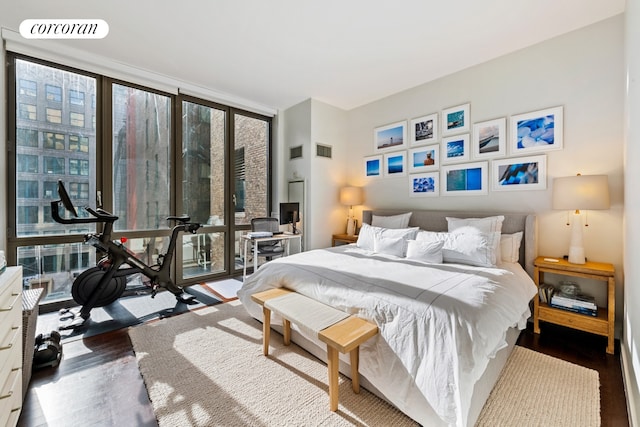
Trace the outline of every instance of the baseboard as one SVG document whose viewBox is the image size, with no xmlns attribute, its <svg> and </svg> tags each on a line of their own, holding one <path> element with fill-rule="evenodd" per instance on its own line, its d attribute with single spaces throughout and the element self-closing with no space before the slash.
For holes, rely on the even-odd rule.
<svg viewBox="0 0 640 427">
<path fill-rule="evenodd" d="M 626 345 L 620 345 L 621 355 L 622 374 L 625 392 L 628 416 L 629 418 L 629 425 L 632 426 L 640 425 L 640 415 L 637 411 L 637 408 L 640 408 L 640 397 L 637 386 L 638 382 L 633 380 L 640 380 L 634 375 L 634 371 L 630 369 L 632 365 L 631 355 L 627 352 L 628 348 Z M 636 372 L 635 374 L 640 374 L 640 372 Z"/>
</svg>

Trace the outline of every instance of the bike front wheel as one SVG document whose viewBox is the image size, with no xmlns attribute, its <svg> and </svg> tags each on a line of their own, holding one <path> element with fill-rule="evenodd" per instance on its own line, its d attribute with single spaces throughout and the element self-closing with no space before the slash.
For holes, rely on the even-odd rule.
<svg viewBox="0 0 640 427">
<path fill-rule="evenodd" d="M 79 305 L 85 305 L 91 297 L 105 274 L 105 271 L 97 267 L 92 267 L 80 274 L 74 281 L 72 288 L 72 297 Z M 95 307 L 102 307 L 110 304 L 117 300 L 124 293 L 126 286 L 126 277 L 113 277 L 107 285 L 102 290 L 94 306 Z"/>
</svg>

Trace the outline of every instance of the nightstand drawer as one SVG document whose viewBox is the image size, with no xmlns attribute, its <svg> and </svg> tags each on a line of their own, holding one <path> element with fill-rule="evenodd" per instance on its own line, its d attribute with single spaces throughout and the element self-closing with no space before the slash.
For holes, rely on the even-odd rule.
<svg viewBox="0 0 640 427">
<path fill-rule="evenodd" d="M 599 308 L 597 317 L 594 317 L 582 314 L 576 314 L 572 312 L 554 308 L 540 304 L 538 319 L 542 321 L 552 322 L 550 323 L 560 324 L 587 332 L 605 336 L 608 336 L 608 324 L 606 310 Z"/>
</svg>

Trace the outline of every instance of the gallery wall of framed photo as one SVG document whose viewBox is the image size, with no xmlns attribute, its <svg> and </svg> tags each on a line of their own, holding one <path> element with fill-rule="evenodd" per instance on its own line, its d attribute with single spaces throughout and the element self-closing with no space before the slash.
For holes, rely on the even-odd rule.
<svg viewBox="0 0 640 427">
<path fill-rule="evenodd" d="M 471 119 L 471 104 L 467 103 L 422 116 L 376 127 L 373 132 L 373 153 L 364 158 L 364 174 L 367 179 L 391 179 L 400 177 L 407 180 L 407 187 L 410 197 L 425 197 L 486 195 L 491 191 L 547 190 L 547 158 L 545 152 L 563 149 L 563 107 L 559 106 L 473 123 Z"/>
</svg>

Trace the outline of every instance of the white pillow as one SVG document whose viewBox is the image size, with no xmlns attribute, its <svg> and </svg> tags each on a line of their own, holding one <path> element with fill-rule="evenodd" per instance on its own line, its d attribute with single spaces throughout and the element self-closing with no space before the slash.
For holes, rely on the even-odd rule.
<svg viewBox="0 0 640 427">
<path fill-rule="evenodd" d="M 451 234 L 453 232 L 462 233 L 469 233 L 478 232 L 482 233 L 501 232 L 504 219 L 504 215 L 495 216 L 482 218 L 460 218 L 446 217 L 448 224 L 448 230 Z"/>
<path fill-rule="evenodd" d="M 407 240 L 401 237 L 382 237 L 380 232 L 375 234 L 374 241 L 374 252 L 377 253 L 397 256 L 398 257 L 404 257 L 406 252 Z"/>
<path fill-rule="evenodd" d="M 452 233 L 420 231 L 416 237 L 417 241 L 435 242 L 440 241 L 444 241 L 443 252 L 443 262 L 464 264 L 473 266 L 492 267 L 496 266 L 497 258 L 497 250 L 500 240 L 500 233 L 495 232 L 491 233 Z"/>
<path fill-rule="evenodd" d="M 387 237 L 396 238 L 400 237 L 406 240 L 415 239 L 416 234 L 418 231 L 418 227 L 407 228 L 403 229 L 390 229 L 379 227 L 375 227 L 365 223 L 364 222 L 359 233 L 358 239 L 356 244 L 360 248 L 371 251 L 375 251 L 374 244 L 374 240 L 377 233 L 382 237 Z"/>
<path fill-rule="evenodd" d="M 448 224 L 448 231 L 452 233 L 484 233 L 501 232 L 504 219 L 503 215 L 480 218 L 462 218 L 446 217 Z M 500 242 L 497 240 L 495 249 L 496 253 L 496 260 L 499 261 L 502 259 Z"/>
<path fill-rule="evenodd" d="M 407 240 L 408 246 L 407 244 L 406 258 L 416 260 L 432 263 L 443 263 L 443 251 L 444 241 L 438 241 L 432 242 L 412 240 Z"/>
<path fill-rule="evenodd" d="M 500 239 L 501 255 L 501 261 L 515 263 L 519 262 L 519 255 L 520 247 L 523 236 L 523 232 L 518 232 L 511 234 L 502 234 Z"/>
<path fill-rule="evenodd" d="M 371 225 L 374 226 L 386 228 L 393 229 L 407 228 L 409 223 L 412 212 L 408 212 L 408 213 L 390 216 L 383 216 L 373 215 Z"/>
</svg>

